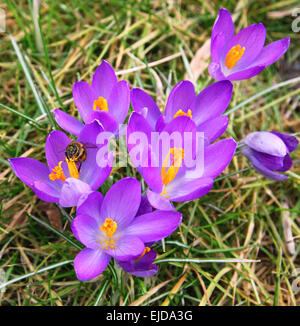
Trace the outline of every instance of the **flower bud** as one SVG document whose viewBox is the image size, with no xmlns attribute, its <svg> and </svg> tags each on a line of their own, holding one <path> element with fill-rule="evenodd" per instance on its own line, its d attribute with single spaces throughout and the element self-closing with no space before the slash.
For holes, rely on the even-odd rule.
<svg viewBox="0 0 300 326">
<path fill-rule="evenodd" d="M 273 131 L 269 132 L 263 131 L 258 132 L 254 132 L 247 135 L 241 142 L 243 145 L 241 148 L 241 153 L 249 159 L 254 169 L 266 177 L 273 180 L 280 181 L 287 179 L 289 176 L 274 172 L 275 171 L 280 172 L 284 172 L 290 169 L 292 165 L 292 160 L 289 154 L 297 148 L 298 144 L 296 137 L 286 134 Z"/>
</svg>

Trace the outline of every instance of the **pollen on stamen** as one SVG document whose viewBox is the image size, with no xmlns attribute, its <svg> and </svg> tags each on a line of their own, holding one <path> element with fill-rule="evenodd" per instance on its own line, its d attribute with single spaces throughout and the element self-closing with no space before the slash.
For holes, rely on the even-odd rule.
<svg viewBox="0 0 300 326">
<path fill-rule="evenodd" d="M 161 191 L 160 196 L 162 196 L 164 198 L 168 199 L 169 198 L 166 187 L 164 184 L 162 192 Z"/>
<path fill-rule="evenodd" d="M 70 175 L 71 178 L 74 178 L 79 179 L 79 173 L 74 159 L 66 159 Z"/>
<path fill-rule="evenodd" d="M 66 179 L 65 175 L 64 175 L 62 167 L 61 168 L 62 161 L 60 161 L 58 165 L 59 166 L 57 166 L 53 169 L 51 170 L 54 171 L 50 174 L 49 175 L 49 179 L 53 181 L 58 180 L 65 181 Z"/>
<path fill-rule="evenodd" d="M 108 113 L 108 105 L 106 99 L 100 96 L 98 99 L 94 100 L 93 106 L 93 110 L 107 111 Z"/>
<path fill-rule="evenodd" d="M 117 248 L 115 246 L 115 239 L 113 236 L 117 229 L 117 223 L 112 219 L 106 218 L 102 226 L 99 227 L 100 229 L 103 233 L 100 234 L 100 248 L 104 250 Z"/>
<path fill-rule="evenodd" d="M 242 57 L 244 53 L 245 49 L 245 47 L 241 48 L 241 46 L 240 45 L 236 45 L 231 48 L 227 54 L 225 60 L 225 65 L 226 65 L 228 69 L 232 69 L 236 64 Z"/>
<path fill-rule="evenodd" d="M 161 174 L 163 185 L 166 186 L 175 178 L 181 165 L 184 158 L 184 150 L 181 148 L 171 148 L 164 161 L 162 167 Z M 171 165 L 167 170 L 167 165 L 170 158 L 171 156 Z"/>
<path fill-rule="evenodd" d="M 190 116 L 188 117 L 192 118 L 192 113 L 190 109 L 189 109 L 187 113 L 180 109 L 180 110 L 177 111 L 173 118 L 175 118 L 179 116 Z"/>
</svg>

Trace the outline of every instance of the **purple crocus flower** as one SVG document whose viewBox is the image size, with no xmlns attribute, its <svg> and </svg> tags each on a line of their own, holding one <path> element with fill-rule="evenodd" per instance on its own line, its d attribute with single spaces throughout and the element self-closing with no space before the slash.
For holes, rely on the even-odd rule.
<svg viewBox="0 0 300 326">
<path fill-rule="evenodd" d="M 135 164 L 135 159 L 133 154 L 135 150 L 135 146 L 131 143 L 134 133 L 144 133 L 146 138 L 141 147 L 143 148 L 142 157 L 140 166 L 136 166 L 138 170 L 142 175 L 150 189 L 147 190 L 147 196 L 149 201 L 153 207 L 164 210 L 175 209 L 171 202 L 180 202 L 193 200 L 202 196 L 209 192 L 213 185 L 213 179 L 221 173 L 227 166 L 233 157 L 236 147 L 235 141 L 231 139 L 225 139 L 203 148 L 204 155 L 198 159 L 204 159 L 203 164 L 192 166 L 185 165 L 186 153 L 196 147 L 196 140 L 193 136 L 197 129 L 195 124 L 189 117 L 183 116 L 174 119 L 164 127 L 157 137 L 151 137 L 154 133 L 144 117 L 140 114 L 133 112 L 129 120 L 127 132 L 127 144 L 130 155 Z M 181 148 L 174 146 L 170 143 L 168 150 L 162 153 L 160 146 L 157 146 L 157 140 L 164 138 L 169 134 L 170 138 L 173 133 L 180 135 L 181 139 L 184 139 L 187 133 L 192 135 L 191 140 L 185 148 Z M 192 158 L 197 160 L 197 155 Z M 168 160 L 170 164 L 167 167 Z"/>
<path fill-rule="evenodd" d="M 96 120 L 90 124 L 85 125 L 78 136 L 77 143 L 84 145 L 86 153 L 84 159 L 81 163 L 72 158 L 67 159 L 65 154 L 67 146 L 71 144 L 71 140 L 61 131 L 53 131 L 48 135 L 45 146 L 45 153 L 48 166 L 34 159 L 23 157 L 13 158 L 9 160 L 11 166 L 14 172 L 25 184 L 31 188 L 39 198 L 47 202 L 59 203 L 61 206 L 66 207 L 76 206 L 80 196 L 98 189 L 107 178 L 111 171 L 113 158 L 110 153 L 107 166 L 103 167 L 98 166 L 96 162 L 96 156 L 97 152 L 96 139 L 99 133 L 103 131 L 103 127 Z"/>
<path fill-rule="evenodd" d="M 224 133 L 227 127 L 229 121 L 227 116 L 222 116 L 228 105 L 231 99 L 233 86 L 230 81 L 223 81 L 217 82 L 205 88 L 196 96 L 194 85 L 189 81 L 185 80 L 178 83 L 172 90 L 168 98 L 164 114 L 162 114 L 154 100 L 144 90 L 137 88 L 131 90 L 131 101 L 133 109 L 144 116 L 153 130 L 161 131 L 167 123 L 171 122 L 175 118 L 181 116 L 188 116 L 196 123 L 197 131 L 204 132 L 207 143 L 211 143 Z"/>
<path fill-rule="evenodd" d="M 86 246 L 76 257 L 74 261 L 74 266 L 78 279 L 83 281 L 91 279 L 101 274 L 108 264 L 112 256 L 119 261 L 128 261 L 140 256 L 145 252 L 145 243 L 157 241 L 169 235 L 177 228 L 181 221 L 181 213 L 170 211 L 156 211 L 137 216 L 141 201 L 141 187 L 139 182 L 133 178 L 124 178 L 114 184 L 103 198 L 99 192 L 95 192 L 88 194 L 86 199 L 78 205 L 76 218 L 72 222 L 71 228 L 76 238 Z"/>
<path fill-rule="evenodd" d="M 241 153 L 249 159 L 254 169 L 266 177 L 273 180 L 279 181 L 286 180 L 289 176 L 275 172 L 273 171 L 282 172 L 289 170 L 292 165 L 292 160 L 289 154 L 297 148 L 298 144 L 296 137 L 283 133 L 273 131 L 269 132 L 263 131 L 258 132 L 254 132 L 247 135 L 241 142 L 244 146 L 241 147 Z"/>
<path fill-rule="evenodd" d="M 130 90 L 128 82 L 123 80 L 118 82 L 116 75 L 109 63 L 102 59 L 102 62 L 94 73 L 91 85 L 83 81 L 76 82 L 73 86 L 73 96 L 75 104 L 85 124 L 91 122 L 96 119 L 103 125 L 104 130 L 116 133 L 118 130 L 119 125 L 123 123 L 127 115 L 130 103 Z M 70 133 L 78 136 L 82 129 L 84 124 L 80 121 L 59 109 L 55 109 L 54 114 L 56 121 L 60 127 Z"/>
<path fill-rule="evenodd" d="M 272 64 L 280 58 L 288 49 L 290 41 L 288 37 L 271 43 L 264 47 L 266 36 L 266 29 L 262 23 L 250 25 L 235 35 L 234 34 L 234 25 L 230 13 L 225 9 L 220 9 L 218 16 L 213 27 L 211 39 L 211 55 L 212 61 L 209 66 L 209 71 L 212 77 L 218 80 L 241 80 L 250 78 L 260 73 L 266 67 Z"/>
</svg>

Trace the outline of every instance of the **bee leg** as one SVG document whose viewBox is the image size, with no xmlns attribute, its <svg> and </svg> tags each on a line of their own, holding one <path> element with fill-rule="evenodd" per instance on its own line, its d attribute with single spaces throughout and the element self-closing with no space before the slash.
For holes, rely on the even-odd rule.
<svg viewBox="0 0 300 326">
<path fill-rule="evenodd" d="M 78 172 L 80 172 L 82 164 L 82 162 L 79 162 Z"/>
</svg>

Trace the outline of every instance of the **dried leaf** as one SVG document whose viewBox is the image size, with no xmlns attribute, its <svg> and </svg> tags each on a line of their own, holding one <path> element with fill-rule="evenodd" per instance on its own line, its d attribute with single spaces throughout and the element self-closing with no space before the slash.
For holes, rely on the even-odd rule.
<svg viewBox="0 0 300 326">
<path fill-rule="evenodd" d="M 209 39 L 205 41 L 205 42 L 197 51 L 195 55 L 190 64 L 191 70 L 193 74 L 193 78 L 188 74 L 185 75 L 185 79 L 189 80 L 192 82 L 196 82 L 199 77 L 207 68 L 209 63 L 208 61 L 210 57 L 210 39 Z"/>
<path fill-rule="evenodd" d="M 62 231 L 62 225 L 61 216 L 59 211 L 58 208 L 47 203 L 41 203 L 38 205 L 38 209 L 47 216 L 48 220 L 49 220 L 50 224 L 60 231 Z"/>
<path fill-rule="evenodd" d="M 292 225 L 290 217 L 290 214 L 288 210 L 284 210 L 282 213 L 282 220 L 283 230 L 286 246 L 289 253 L 289 254 L 293 256 L 294 255 L 296 251 L 295 247 L 295 243 L 292 232 Z M 283 208 L 288 209 L 288 204 L 286 201 L 282 206 Z"/>
</svg>

